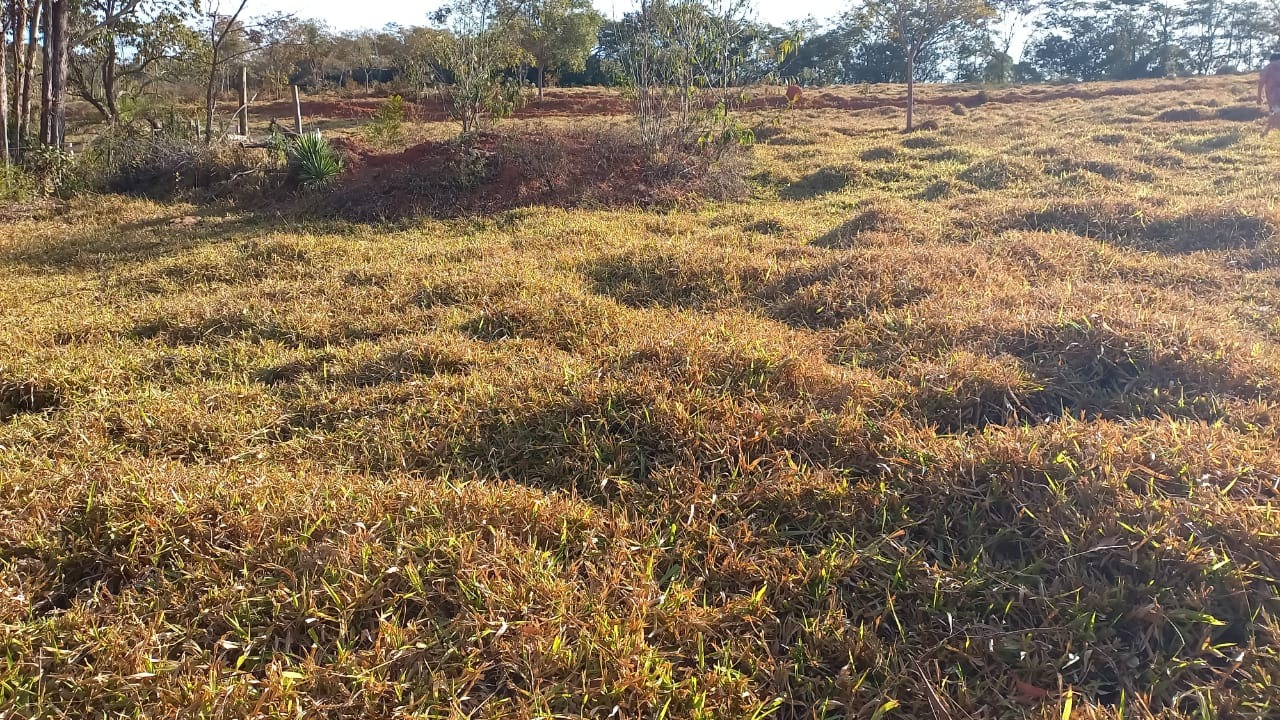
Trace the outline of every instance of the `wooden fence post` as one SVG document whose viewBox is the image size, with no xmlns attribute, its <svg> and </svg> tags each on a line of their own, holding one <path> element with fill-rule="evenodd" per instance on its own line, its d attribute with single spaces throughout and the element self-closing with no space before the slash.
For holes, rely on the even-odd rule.
<svg viewBox="0 0 1280 720">
<path fill-rule="evenodd" d="M 248 106 L 249 102 L 247 82 L 248 80 L 248 71 L 247 66 L 242 66 L 241 70 L 240 97 L 239 128 L 239 134 L 247 138 L 249 137 L 248 116 Z"/>
</svg>

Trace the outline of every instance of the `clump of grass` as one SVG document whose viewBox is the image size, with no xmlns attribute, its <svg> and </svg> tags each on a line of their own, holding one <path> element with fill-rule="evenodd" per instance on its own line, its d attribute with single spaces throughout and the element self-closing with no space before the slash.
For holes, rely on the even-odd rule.
<svg viewBox="0 0 1280 720">
<path fill-rule="evenodd" d="M 1011 157 L 997 156 L 983 159 L 972 164 L 959 174 L 958 178 L 982 190 L 1002 190 L 1032 182 L 1040 176 L 1040 171 L 1030 163 Z"/>
</svg>

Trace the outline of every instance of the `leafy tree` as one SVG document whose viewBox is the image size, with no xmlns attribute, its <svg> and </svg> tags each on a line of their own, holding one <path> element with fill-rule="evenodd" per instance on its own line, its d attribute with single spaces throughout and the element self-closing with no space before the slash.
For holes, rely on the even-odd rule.
<svg viewBox="0 0 1280 720">
<path fill-rule="evenodd" d="M 139 6 L 133 13 L 121 17 L 111 26 L 84 41 L 72 54 L 69 69 L 70 90 L 96 109 L 105 121 L 116 122 L 121 116 L 119 101 L 124 92 L 140 92 L 163 72 L 166 66 L 173 67 L 180 61 L 193 55 L 199 43 L 199 38 L 188 24 L 193 12 L 192 5 L 151 2 Z M 94 26 L 99 18 L 112 15 L 120 0 L 94 0 L 83 6 L 80 16 L 73 20 L 73 27 L 81 28 Z"/>
<path fill-rule="evenodd" d="M 404 79 L 412 88 L 414 93 L 419 99 L 448 74 L 443 64 L 444 52 L 451 39 L 447 31 L 434 28 L 418 27 L 411 27 L 398 29 L 399 41 L 392 59 Z"/>
<path fill-rule="evenodd" d="M 847 82 L 846 67 L 856 48 L 863 40 L 856 28 L 844 24 L 828 29 L 821 29 L 815 22 L 804 22 L 791 27 L 792 34 L 804 38 L 798 44 L 794 53 L 781 64 L 778 71 L 780 78 L 803 85 L 823 85 Z"/>
<path fill-rule="evenodd" d="M 529 57 L 537 73 L 538 96 L 542 99 L 547 73 L 583 70 L 589 53 L 596 43 L 603 21 L 603 16 L 595 10 L 590 0 L 508 0 L 508 4 L 499 10 L 507 25 L 515 35 L 517 44 Z"/>
<path fill-rule="evenodd" d="M 641 139 L 655 153 L 684 147 L 694 140 L 704 147 L 726 148 L 747 136 L 729 114 L 742 87 L 776 72 L 795 43 L 788 37 L 775 46 L 770 32 L 750 20 L 751 8 L 747 0 L 724 0 L 707 4 L 688 0 L 674 3 L 656 0 L 643 2 L 640 11 L 628 14 L 616 28 L 616 62 L 622 82 L 633 96 Z"/>
<path fill-rule="evenodd" d="M 879 29 L 887 38 L 898 46 L 905 62 L 905 73 L 907 85 L 907 131 L 914 130 L 915 90 L 919 60 L 928 52 L 968 31 L 978 28 L 997 15 L 995 8 L 985 0 L 867 0 L 860 10 L 861 17 L 868 26 Z"/>
<path fill-rule="evenodd" d="M 436 83 L 445 106 L 461 126 L 464 135 L 473 132 L 483 124 L 511 114 L 520 100 L 519 89 L 508 77 L 507 71 L 518 63 L 522 53 L 508 29 L 502 25 L 497 5 L 490 0 L 462 0 L 456 4 L 442 8 L 434 16 L 437 23 L 447 26 L 450 32 L 442 37 Z"/>
</svg>

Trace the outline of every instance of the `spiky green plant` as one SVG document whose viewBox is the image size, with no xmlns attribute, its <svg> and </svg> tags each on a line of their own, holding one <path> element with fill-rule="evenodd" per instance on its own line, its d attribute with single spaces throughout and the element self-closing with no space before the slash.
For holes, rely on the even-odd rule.
<svg viewBox="0 0 1280 720">
<path fill-rule="evenodd" d="M 332 184 L 344 169 L 344 164 L 327 140 L 323 138 L 319 130 L 299 136 L 289 147 L 287 152 L 291 171 L 301 187 L 311 190 L 322 188 Z"/>
</svg>

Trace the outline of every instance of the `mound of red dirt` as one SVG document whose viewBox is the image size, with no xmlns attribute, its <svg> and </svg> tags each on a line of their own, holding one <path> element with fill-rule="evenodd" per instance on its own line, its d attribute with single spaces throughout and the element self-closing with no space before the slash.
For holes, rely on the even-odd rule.
<svg viewBox="0 0 1280 720">
<path fill-rule="evenodd" d="M 535 205 L 569 207 L 669 206 L 707 196 L 722 197 L 734 194 L 746 186 L 733 182 L 739 176 L 733 162 L 695 154 L 672 161 L 656 161 L 645 148 L 629 136 L 612 131 L 592 129 L 533 129 L 503 133 L 479 133 L 464 141 L 426 142 L 392 154 L 381 154 L 352 138 L 333 141 L 346 160 L 348 171 L 324 203 L 325 210 L 353 220 L 380 220 L 419 216 L 451 216 L 494 212 Z"/>
</svg>

